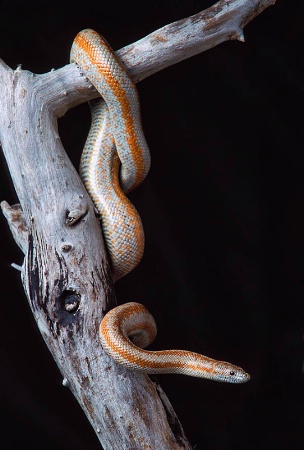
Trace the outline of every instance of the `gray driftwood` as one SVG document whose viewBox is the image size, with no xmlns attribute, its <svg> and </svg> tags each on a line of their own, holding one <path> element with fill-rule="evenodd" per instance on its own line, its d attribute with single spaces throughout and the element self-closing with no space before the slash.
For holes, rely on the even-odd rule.
<svg viewBox="0 0 304 450">
<path fill-rule="evenodd" d="M 57 119 L 74 106 L 99 96 L 84 74 L 74 63 L 40 76 L 18 68 L 13 71 L 1 61 L 0 66 L 0 140 L 20 204 L 11 207 L 4 201 L 1 205 L 15 240 L 25 255 L 22 270 L 22 280 L 27 297 L 41 333 L 63 376 L 63 383 L 70 388 L 90 421 L 104 449 L 190 449 L 190 445 L 174 412 L 162 389 L 145 375 L 129 371 L 119 366 L 104 354 L 98 338 L 98 326 L 103 315 L 116 301 L 101 230 L 91 201 L 78 175 L 62 146 L 57 127 Z M 191 17 L 169 25 L 117 52 L 136 82 L 168 66 L 230 39 L 243 40 L 242 28 L 265 8 L 275 3 L 274 0 L 236 0 L 219 2 L 209 9 Z"/>
</svg>

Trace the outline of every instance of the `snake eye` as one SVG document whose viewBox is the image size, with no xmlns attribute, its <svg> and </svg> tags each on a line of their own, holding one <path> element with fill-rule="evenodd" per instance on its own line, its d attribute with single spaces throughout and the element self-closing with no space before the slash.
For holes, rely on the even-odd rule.
<svg viewBox="0 0 304 450">
<path fill-rule="evenodd" d="M 230 371 L 230 375 L 233 376 L 235 375 L 235 372 L 234 371 Z"/>
</svg>

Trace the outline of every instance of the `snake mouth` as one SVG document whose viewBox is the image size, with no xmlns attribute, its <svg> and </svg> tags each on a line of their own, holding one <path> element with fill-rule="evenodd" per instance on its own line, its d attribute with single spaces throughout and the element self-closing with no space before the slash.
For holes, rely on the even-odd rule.
<svg viewBox="0 0 304 450">
<path fill-rule="evenodd" d="M 237 383 L 245 383 L 251 379 L 250 373 L 249 375 L 247 372 L 243 371 L 242 372 L 238 377 L 238 379 Z"/>
<path fill-rule="evenodd" d="M 245 383 L 251 379 L 251 376 L 240 367 L 231 364 L 227 362 L 221 361 L 215 362 L 214 372 L 214 376 L 216 380 L 234 384 L 238 384 Z"/>
</svg>

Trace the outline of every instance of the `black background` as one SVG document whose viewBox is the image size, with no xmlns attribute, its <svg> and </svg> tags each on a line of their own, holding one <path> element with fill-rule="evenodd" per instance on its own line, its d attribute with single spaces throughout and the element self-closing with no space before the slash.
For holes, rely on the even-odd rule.
<svg viewBox="0 0 304 450">
<path fill-rule="evenodd" d="M 140 266 L 116 285 L 118 302 L 139 301 L 145 304 L 155 316 L 159 330 L 154 348 L 185 348 L 239 364 L 252 374 L 252 380 L 244 385 L 229 385 L 181 376 L 165 375 L 159 377 L 195 449 L 215 450 L 258 449 L 303 449 L 303 383 L 304 213 L 304 165 L 302 119 L 303 99 L 303 2 L 278 1 L 276 6 L 267 9 L 245 28 L 246 43 L 228 42 L 158 73 L 138 85 L 141 102 L 144 128 L 152 156 L 152 167 L 147 180 L 131 197 L 141 215 L 146 233 L 146 251 Z M 22 289 L 18 272 L 10 267 L 11 262 L 22 264 L 22 256 L 12 239 L 5 220 L 1 217 L 0 351 L 1 363 L 1 448 L 97 450 L 101 447 L 82 411 L 68 390 L 61 386 L 61 376 L 36 327 Z M 116 50 L 171 22 L 196 13 L 211 5 L 213 1 L 133 1 L 121 3 L 96 1 L 84 2 L 61 1 L 41 2 L 1 1 L 0 12 L 0 57 L 13 68 L 22 63 L 24 69 L 42 73 L 67 64 L 72 40 L 79 30 L 89 27 L 101 32 Z M 89 109 L 83 104 L 60 120 L 60 132 L 67 152 L 77 167 L 89 124 Z M 4 161 L 1 155 L 0 198 L 15 204 L 16 198 Z"/>
</svg>

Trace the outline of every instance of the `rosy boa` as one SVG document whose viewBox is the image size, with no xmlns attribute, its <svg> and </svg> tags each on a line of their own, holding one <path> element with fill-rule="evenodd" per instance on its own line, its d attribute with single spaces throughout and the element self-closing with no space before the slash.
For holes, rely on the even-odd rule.
<svg viewBox="0 0 304 450">
<path fill-rule="evenodd" d="M 77 63 L 103 98 L 91 102 L 92 122 L 81 160 L 80 173 L 87 190 L 100 216 L 104 235 L 112 269 L 113 279 L 117 280 L 132 270 L 141 260 L 144 248 L 144 235 L 141 221 L 137 211 L 125 195 L 140 184 L 146 176 L 150 167 L 150 153 L 142 130 L 138 97 L 135 85 L 105 39 L 95 31 L 86 28 L 77 35 L 72 45 L 70 61 Z M 149 351 L 143 349 L 153 341 L 156 335 L 156 326 L 153 318 L 143 305 L 132 302 L 116 307 L 106 314 L 100 325 L 100 337 L 103 348 L 117 362 L 129 368 L 151 374 L 166 373 L 176 373 L 234 383 L 243 383 L 251 378 L 243 369 L 227 362 L 218 361 L 193 352 L 181 350 Z"/>
</svg>

